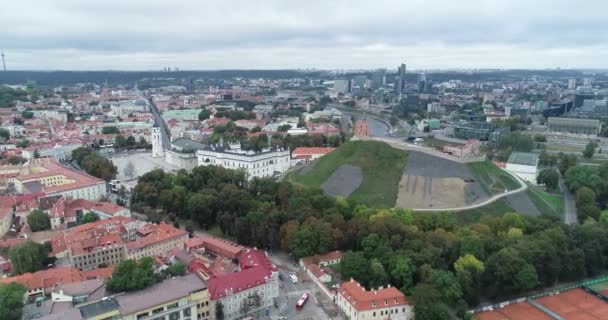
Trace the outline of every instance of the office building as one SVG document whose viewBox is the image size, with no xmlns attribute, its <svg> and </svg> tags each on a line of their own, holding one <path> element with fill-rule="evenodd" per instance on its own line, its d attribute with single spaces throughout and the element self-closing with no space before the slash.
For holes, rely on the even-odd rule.
<svg viewBox="0 0 608 320">
<path fill-rule="evenodd" d="M 338 79 L 334 81 L 334 91 L 338 93 L 347 94 L 345 93 L 350 93 L 350 86 L 351 82 L 349 80 L 345 79 Z"/>
<path fill-rule="evenodd" d="M 400 95 L 405 93 L 405 89 L 406 79 L 405 80 L 406 72 L 406 64 L 401 64 L 398 68 L 397 75 L 397 79 L 395 89 L 395 94 Z"/>
<path fill-rule="evenodd" d="M 576 134 L 596 136 L 601 132 L 602 125 L 600 120 L 594 119 L 564 118 L 566 117 L 548 117 L 548 125 L 549 131 L 559 133 Z"/>
<path fill-rule="evenodd" d="M 488 140 L 490 135 L 494 130 L 496 124 L 485 122 L 476 121 L 478 122 L 469 122 L 458 124 L 453 126 L 453 136 L 457 138 L 466 140 L 473 139 L 484 141 Z"/>
<path fill-rule="evenodd" d="M 568 89 L 571 90 L 575 90 L 576 88 L 576 79 L 569 79 L 568 82 Z"/>
<path fill-rule="evenodd" d="M 427 75 L 424 73 L 419 73 L 418 76 L 418 82 L 417 80 L 418 87 L 417 89 L 418 93 L 427 93 L 429 90 L 429 84 L 427 79 Z"/>
</svg>

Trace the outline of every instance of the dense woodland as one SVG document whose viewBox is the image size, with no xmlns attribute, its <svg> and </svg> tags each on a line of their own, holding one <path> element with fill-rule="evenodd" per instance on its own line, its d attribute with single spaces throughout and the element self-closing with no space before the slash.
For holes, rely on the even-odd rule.
<svg viewBox="0 0 608 320">
<path fill-rule="evenodd" d="M 353 277 L 369 288 L 390 283 L 399 287 L 416 301 L 417 319 L 447 319 L 446 305 L 453 306 L 462 313 L 467 306 L 474 306 L 486 299 L 499 300 L 527 293 L 532 290 L 555 285 L 559 282 L 577 280 L 602 273 L 608 264 L 608 219 L 588 220 L 579 225 L 567 226 L 548 217 L 532 217 L 509 213 L 501 217 L 484 215 L 474 224 L 460 225 L 455 222 L 454 215 L 459 213 L 414 214 L 410 211 L 368 207 L 347 200 L 325 196 L 319 190 L 299 189 L 288 183 L 256 179 L 248 181 L 243 173 L 212 166 L 197 167 L 190 173 L 181 171 L 174 175 L 158 170 L 142 175 L 133 193 L 132 204 L 135 209 L 148 213 L 152 219 L 179 218 L 190 219 L 204 228 L 219 226 L 225 235 L 247 245 L 268 249 L 281 249 L 289 252 L 296 258 L 339 249 L 347 252 L 340 268 L 343 278 Z"/>
</svg>

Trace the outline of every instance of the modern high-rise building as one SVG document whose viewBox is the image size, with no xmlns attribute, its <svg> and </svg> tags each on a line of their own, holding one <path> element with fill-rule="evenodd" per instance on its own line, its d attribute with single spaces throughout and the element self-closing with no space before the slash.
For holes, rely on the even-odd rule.
<svg viewBox="0 0 608 320">
<path fill-rule="evenodd" d="M 418 93 L 424 93 L 428 91 L 428 84 L 427 77 L 425 73 L 419 73 L 418 76 Z"/>
<path fill-rule="evenodd" d="M 371 88 L 373 89 L 377 89 L 384 86 L 386 83 L 386 70 L 384 69 L 380 69 L 372 73 L 371 78 Z"/>
<path fill-rule="evenodd" d="M 350 91 L 350 81 L 345 79 L 338 79 L 334 81 L 334 91 L 338 93 L 349 93 Z"/>
<path fill-rule="evenodd" d="M 406 64 L 402 64 L 398 67 L 398 71 L 397 82 L 395 88 L 395 93 L 400 95 L 404 93 L 406 80 L 405 81 L 406 68 Z"/>
<path fill-rule="evenodd" d="M 571 90 L 575 90 L 576 88 L 576 79 L 569 79 L 568 82 L 568 89 Z"/>
</svg>

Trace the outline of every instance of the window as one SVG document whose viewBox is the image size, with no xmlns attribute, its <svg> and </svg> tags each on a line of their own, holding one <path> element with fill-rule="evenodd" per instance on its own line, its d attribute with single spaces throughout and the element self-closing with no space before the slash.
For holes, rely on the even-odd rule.
<svg viewBox="0 0 608 320">
<path fill-rule="evenodd" d="M 169 315 L 169 320 L 179 320 L 180 318 L 180 313 L 178 312 L 174 312 L 170 314 Z"/>
<path fill-rule="evenodd" d="M 137 317 L 138 320 L 142 319 L 150 315 L 148 314 L 150 313 L 146 312 L 144 313 L 138 314 Z"/>
<path fill-rule="evenodd" d="M 191 315 L 191 309 L 189 308 L 187 308 L 183 310 L 183 316 L 186 317 L 190 317 Z"/>
<path fill-rule="evenodd" d="M 398 299 L 397 298 L 394 300 L 396 305 L 397 303 L 398 305 Z"/>
<path fill-rule="evenodd" d="M 177 308 L 178 304 L 177 302 L 169 305 L 167 305 L 167 310 L 168 310 L 172 309 Z"/>
<path fill-rule="evenodd" d="M 388 305 L 388 300 L 384 300 L 384 305 Z"/>
<path fill-rule="evenodd" d="M 152 310 L 152 314 L 156 314 L 160 313 L 164 311 L 164 309 L 165 308 L 162 307 Z"/>
</svg>

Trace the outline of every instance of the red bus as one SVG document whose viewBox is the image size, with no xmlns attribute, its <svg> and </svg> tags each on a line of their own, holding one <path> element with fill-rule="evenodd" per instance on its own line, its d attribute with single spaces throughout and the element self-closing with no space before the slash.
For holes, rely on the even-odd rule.
<svg viewBox="0 0 608 320">
<path fill-rule="evenodd" d="M 296 304 L 296 310 L 298 310 L 298 311 L 302 309 L 306 303 L 309 297 L 309 295 L 308 293 L 304 293 L 301 297 Z"/>
</svg>

